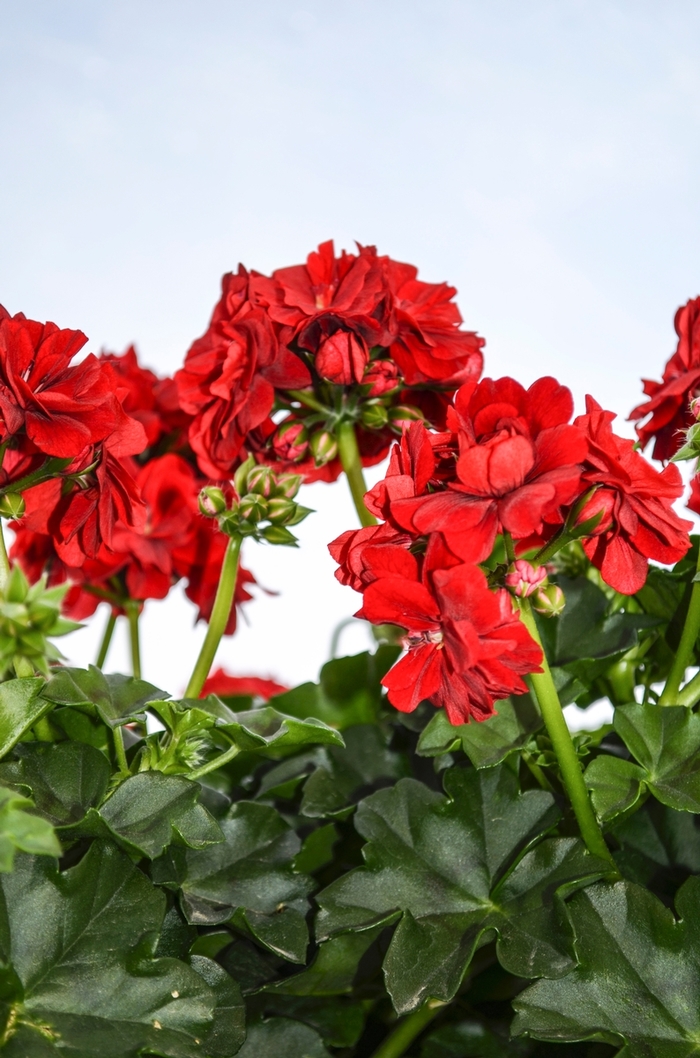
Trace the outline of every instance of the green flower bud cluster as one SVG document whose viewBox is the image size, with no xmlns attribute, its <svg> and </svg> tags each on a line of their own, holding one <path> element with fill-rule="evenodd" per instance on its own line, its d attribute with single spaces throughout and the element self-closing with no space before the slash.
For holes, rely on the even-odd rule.
<svg viewBox="0 0 700 1058">
<path fill-rule="evenodd" d="M 200 509 L 205 516 L 217 518 L 220 530 L 229 536 L 250 537 L 273 544 L 296 546 L 297 539 L 288 527 L 299 523 L 312 511 L 294 501 L 302 481 L 301 475 L 288 474 L 276 475 L 270 467 L 255 463 L 253 457 L 249 457 L 238 469 L 234 477 L 234 487 L 238 497 L 230 506 L 222 489 L 214 486 L 205 487 L 200 494 L 199 502 Z"/>
<path fill-rule="evenodd" d="M 47 589 L 45 576 L 31 586 L 20 567 L 15 565 L 12 569 L 6 586 L 0 593 L 0 679 L 33 676 L 38 672 L 48 677 L 50 662 L 60 660 L 63 656 L 47 637 L 64 635 L 82 626 L 78 623 L 63 618 L 60 613 L 61 603 L 70 586 L 66 584 Z"/>
</svg>

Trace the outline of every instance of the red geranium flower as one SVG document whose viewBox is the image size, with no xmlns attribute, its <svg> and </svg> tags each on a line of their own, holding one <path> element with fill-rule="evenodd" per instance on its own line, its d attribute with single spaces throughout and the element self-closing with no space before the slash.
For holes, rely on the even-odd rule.
<svg viewBox="0 0 700 1058">
<path fill-rule="evenodd" d="M 456 466 L 456 480 L 449 482 L 446 491 L 391 501 L 391 516 L 399 525 L 417 534 L 440 531 L 451 550 L 467 561 L 482 561 L 490 554 L 498 531 L 508 532 L 517 540 L 541 532 L 544 523 L 562 522 L 561 509 L 580 495 L 581 465 L 587 450 L 586 436 L 580 426 L 568 424 L 574 408 L 570 392 L 553 378 L 541 378 L 527 390 L 510 378 L 465 385 L 457 393 L 451 422 L 459 438 L 459 456 Z"/>
<path fill-rule="evenodd" d="M 667 363 L 660 383 L 648 380 L 643 381 L 644 392 L 651 398 L 631 411 L 630 420 L 638 420 L 650 416 L 645 423 L 636 427 L 642 448 L 646 446 L 651 439 L 655 438 L 653 457 L 663 461 L 670 459 L 683 444 L 684 432 L 695 420 L 689 409 L 690 400 L 700 390 L 700 297 L 689 301 L 675 313 L 674 325 L 679 339 L 676 351 Z"/>
<path fill-rule="evenodd" d="M 454 386 L 479 377 L 483 368 L 483 357 L 481 350 L 486 342 L 475 333 L 459 330 L 463 320 L 453 299 L 458 291 L 446 283 L 430 284 L 417 279 L 418 271 L 414 266 L 383 257 L 382 262 L 392 297 L 395 336 L 390 348 L 390 354 L 399 366 L 407 383 L 411 385 L 433 382 Z"/>
<path fill-rule="evenodd" d="M 541 652 L 514 611 L 508 592 L 493 593 L 488 589 L 485 576 L 477 566 L 462 564 L 447 570 L 437 570 L 429 577 L 430 585 L 402 577 L 390 576 L 377 579 L 365 589 L 363 607 L 357 615 L 378 624 L 391 623 L 405 628 L 407 652 L 382 680 L 392 704 L 402 712 L 412 712 L 424 699 L 445 710 L 452 725 L 486 719 L 494 713 L 494 703 L 514 693 L 527 691 L 521 675 L 540 670 Z"/>
<path fill-rule="evenodd" d="M 273 680 L 254 676 L 236 676 L 226 673 L 224 669 L 219 668 L 210 675 L 205 682 L 199 697 L 204 698 L 210 694 L 214 694 L 220 697 L 245 696 L 259 697 L 266 701 L 275 696 L 287 692 L 289 688 Z"/>
<path fill-rule="evenodd" d="M 413 540 L 409 534 L 399 532 L 387 523 L 354 530 L 346 531 L 328 545 L 330 553 L 340 568 L 334 573 L 342 585 L 348 585 L 357 591 L 363 591 L 365 587 L 380 576 L 404 576 L 414 581 L 418 576 L 418 561 L 408 550 Z"/>
<path fill-rule="evenodd" d="M 0 305 L 0 435 L 4 439 L 24 431 L 36 448 L 47 455 L 65 458 L 77 457 L 87 446 L 106 440 L 119 425 L 124 414 L 113 389 L 111 376 L 92 353 L 77 365 L 70 363 L 88 339 L 82 332 L 58 328 L 53 322 L 44 324 L 28 320 L 21 313 L 13 317 Z"/>
<path fill-rule="evenodd" d="M 597 486 L 597 490 L 580 515 L 581 522 L 602 511 L 603 516 L 593 537 L 583 541 L 584 550 L 609 585 L 619 592 L 629 595 L 639 591 L 645 583 L 649 558 L 667 564 L 680 560 L 690 547 L 688 535 L 693 523 L 679 517 L 672 508 L 672 502 L 681 496 L 683 489 L 682 479 L 677 467 L 671 463 L 659 474 L 634 448 L 633 442 L 615 435 L 610 426 L 616 414 L 603 410 L 591 396 L 586 398 L 587 414 L 576 419 L 575 424 L 586 431 L 589 441 L 589 451 L 583 476 L 583 487 Z"/>
</svg>

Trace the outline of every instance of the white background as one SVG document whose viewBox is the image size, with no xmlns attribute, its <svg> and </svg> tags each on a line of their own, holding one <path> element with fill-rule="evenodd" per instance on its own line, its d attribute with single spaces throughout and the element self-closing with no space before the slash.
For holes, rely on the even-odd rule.
<svg viewBox="0 0 700 1058">
<path fill-rule="evenodd" d="M 241 261 L 262 271 L 301 261 L 318 242 L 334 236 L 338 248 L 359 240 L 419 266 L 424 279 L 455 283 L 466 324 L 486 337 L 487 374 L 513 374 L 525 383 L 552 372 L 571 385 L 579 404 L 587 390 L 625 417 L 640 397 L 640 376 L 657 377 L 674 346 L 672 319 L 676 305 L 699 293 L 700 7 L 690 2 L 395 0 L 296 3 L 292 0 L 75 0 L 0 0 L 0 300 L 11 311 L 85 330 L 93 347 L 120 351 L 133 339 L 146 365 L 172 373 L 207 322 L 223 273 Z M 244 559 L 264 585 L 281 593 L 248 606 L 248 626 L 222 645 L 219 657 L 232 672 L 270 675 L 292 683 L 313 677 L 327 654 L 332 628 L 359 605 L 355 593 L 336 584 L 325 544 L 356 521 L 343 484 L 308 488 L 302 501 L 319 511 L 300 527 L 301 551 L 248 546 Z M 203 631 L 192 627 L 193 610 L 176 589 L 166 603 L 149 603 L 143 622 L 145 676 L 175 693 L 183 689 Z M 62 641 L 71 660 L 92 660 L 101 628 L 89 627 Z M 360 625 L 344 635 L 346 652 L 365 647 L 367 634 Z M 126 638 L 119 634 L 108 667 L 127 667 Z"/>
</svg>

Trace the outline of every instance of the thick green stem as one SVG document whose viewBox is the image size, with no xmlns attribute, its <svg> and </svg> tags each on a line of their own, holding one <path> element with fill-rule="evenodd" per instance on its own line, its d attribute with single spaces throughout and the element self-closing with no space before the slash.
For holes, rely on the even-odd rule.
<svg viewBox="0 0 700 1058">
<path fill-rule="evenodd" d="M 401 1058 L 408 1048 L 438 1014 L 445 1004 L 437 1000 L 428 1000 L 421 1008 L 400 1021 L 396 1027 L 373 1054 L 371 1058 Z"/>
<path fill-rule="evenodd" d="M 115 754 L 120 773 L 123 775 L 128 775 L 130 771 L 126 756 L 121 726 L 113 727 L 113 738 L 115 750 Z"/>
<path fill-rule="evenodd" d="M 234 600 L 241 543 L 241 536 L 234 536 L 229 539 L 222 566 L 216 595 L 206 635 L 185 693 L 185 698 L 198 698 L 207 678 L 221 639 L 224 634 Z"/>
<path fill-rule="evenodd" d="M 532 637 L 543 648 L 542 673 L 532 673 L 529 678 L 541 710 L 544 721 L 558 761 L 562 782 L 567 793 L 583 839 L 590 852 L 610 863 L 611 873 L 619 877 L 619 873 L 596 819 L 585 784 L 580 764 L 562 709 L 540 638 L 533 612 L 528 599 L 522 599 L 521 604 L 521 617 Z"/>
<path fill-rule="evenodd" d="M 239 746 L 233 745 L 224 753 L 189 773 L 187 777 L 192 781 L 196 781 L 208 773 L 221 767 L 233 759 L 239 754 L 240 750 Z"/>
<path fill-rule="evenodd" d="M 2 527 L 2 522 L 0 519 L 0 592 L 4 591 L 8 583 L 10 572 L 10 567 L 8 555 Z"/>
<path fill-rule="evenodd" d="M 139 633 L 139 604 L 129 600 L 125 605 L 129 625 L 132 666 L 132 671 L 134 678 L 141 679 L 141 663 Z"/>
<path fill-rule="evenodd" d="M 101 643 L 96 661 L 96 667 L 101 669 L 105 662 L 116 624 L 116 616 L 110 608 L 110 612 Z"/>
<path fill-rule="evenodd" d="M 377 520 L 367 509 L 364 502 L 364 498 L 367 488 L 364 479 L 361 460 L 353 423 L 349 421 L 344 421 L 339 424 L 336 431 L 340 459 L 347 478 L 354 503 L 362 526 L 367 527 L 377 524 Z"/>
<path fill-rule="evenodd" d="M 676 704 L 683 706 L 690 707 L 694 706 L 700 699 L 700 671 L 678 692 L 676 699 Z"/>
<path fill-rule="evenodd" d="M 700 582 L 695 581 L 692 587 L 691 598 L 679 646 L 663 691 L 659 699 L 658 704 L 663 706 L 677 704 L 680 686 L 691 659 L 700 628 Z M 699 547 L 696 577 L 700 575 L 700 549 Z"/>
<path fill-rule="evenodd" d="M 322 413 L 328 413 L 329 409 L 318 400 L 313 394 L 303 390 L 290 390 L 287 395 L 308 407 Z"/>
</svg>

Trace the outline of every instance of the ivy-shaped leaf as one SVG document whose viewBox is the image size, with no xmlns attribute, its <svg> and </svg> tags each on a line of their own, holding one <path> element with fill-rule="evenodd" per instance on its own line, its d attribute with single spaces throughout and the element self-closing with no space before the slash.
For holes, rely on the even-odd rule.
<svg viewBox="0 0 700 1058">
<path fill-rule="evenodd" d="M 618 1046 L 624 1042 L 624 1058 L 684 1058 L 698 1053 L 700 1034 L 700 878 L 690 878 L 677 893 L 676 906 L 681 922 L 653 894 L 630 882 L 594 885 L 575 895 L 566 907 L 574 930 L 578 967 L 561 980 L 541 980 L 523 992 L 513 1004 L 518 1012 L 512 1032 L 561 1043 L 589 1039 L 601 1039 Z"/>
<path fill-rule="evenodd" d="M 474 722 L 457 726 L 450 725 L 444 710 L 439 710 L 424 729 L 418 741 L 417 753 L 422 756 L 437 756 L 461 748 L 477 768 L 488 768 L 500 763 L 512 754 L 520 751 L 544 724 L 539 709 L 528 694 L 514 698 L 509 698 L 496 703 L 496 715 L 481 723 Z"/>
<path fill-rule="evenodd" d="M 112 728 L 131 721 L 143 720 L 145 707 L 149 702 L 169 697 L 164 692 L 145 681 L 117 674 L 105 674 L 91 664 L 88 669 L 60 668 L 42 689 L 42 698 L 57 705 L 73 706 L 91 713 L 95 710 L 103 722 Z"/>
<path fill-rule="evenodd" d="M 198 803 L 201 787 L 180 775 L 166 775 L 159 772 L 143 772 L 126 779 L 98 809 L 91 808 L 82 822 L 65 832 L 68 838 L 87 835 L 111 838 L 130 852 L 153 859 L 161 855 L 170 842 L 196 849 L 204 848 L 224 839 L 219 826 L 206 809 Z"/>
<path fill-rule="evenodd" d="M 556 821 L 558 813 L 549 794 L 542 791 L 519 792 L 514 773 L 507 765 L 482 771 L 450 769 L 445 775 L 446 799 L 412 779 L 403 779 L 392 789 L 379 791 L 361 803 L 355 817 L 356 830 L 369 841 L 363 853 L 367 864 L 348 873 L 319 894 L 318 940 L 349 930 L 361 930 L 399 920 L 384 962 L 386 985 L 398 1013 L 406 1013 L 430 997 L 448 1002 L 453 997 L 482 934 L 494 928 L 500 933 L 500 955 L 506 966 L 538 972 L 562 973 L 571 965 L 566 936 L 557 939 L 557 923 L 560 917 L 556 893 L 600 876 L 605 867 L 582 852 L 577 842 L 551 842 L 512 871 L 521 853 Z"/>
<path fill-rule="evenodd" d="M 173 1058 L 223 1057 L 235 1054 L 243 1039 L 243 1007 L 236 984 L 215 964 L 199 956 L 190 965 L 173 958 L 154 958 L 165 909 L 165 898 L 129 860 L 111 844 L 94 842 L 78 865 L 60 874 L 51 860 L 21 855 L 14 871 L 0 880 L 0 957 L 11 970 L 0 1003 L 0 1022 L 7 1038 L 2 1052 L 10 1058 L 26 1058 L 30 1055 L 75 1053 L 83 1058 L 122 1058 L 146 1052 Z"/>
<path fill-rule="evenodd" d="M 609 821 L 634 809 L 647 790 L 662 803 L 677 810 L 700 813 L 700 716 L 681 706 L 662 707 L 650 704 L 633 704 L 616 708 L 614 720 L 615 730 L 638 763 L 604 755 L 597 757 L 586 770 L 586 779 L 595 809 L 602 821 Z"/>
<path fill-rule="evenodd" d="M 329 1053 L 324 1046 L 321 1036 L 314 1030 L 301 1022 L 277 1017 L 254 1024 L 249 1027 L 245 1044 L 238 1053 L 241 1058 L 330 1058 Z"/>
<path fill-rule="evenodd" d="M 65 741 L 56 743 L 20 743 L 15 750 L 16 759 L 0 765 L 0 781 L 26 786 L 30 789 L 38 811 L 55 826 L 66 826 L 81 821 L 89 809 L 101 802 L 107 791 L 111 774 L 110 764 L 104 754 L 91 746 L 80 742 Z"/>
<path fill-rule="evenodd" d="M 0 683 L 0 758 L 4 757 L 27 731 L 50 709 L 50 705 L 38 695 L 40 690 L 46 686 L 44 678 L 38 677 L 10 680 Z"/>
<path fill-rule="evenodd" d="M 308 931 L 305 919 L 308 908 L 308 894 L 315 888 L 312 878 L 294 871 L 292 864 L 301 844 L 296 834 L 273 808 L 260 804 L 241 802 L 233 805 L 225 818 L 219 821 L 225 841 L 200 851 L 172 849 L 153 863 L 153 880 L 179 892 L 183 910 L 188 921 L 196 925 L 212 925 L 232 921 L 271 951 L 289 961 L 304 963 L 308 941 Z"/>
</svg>

